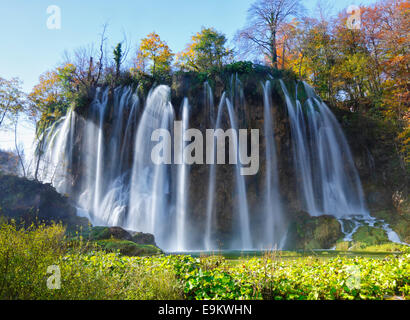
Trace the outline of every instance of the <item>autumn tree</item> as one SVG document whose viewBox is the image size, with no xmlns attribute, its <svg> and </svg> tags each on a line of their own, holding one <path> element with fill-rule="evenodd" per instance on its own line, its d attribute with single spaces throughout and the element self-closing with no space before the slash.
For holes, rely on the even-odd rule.
<svg viewBox="0 0 410 320">
<path fill-rule="evenodd" d="M 46 72 L 41 75 L 40 74 L 39 83 L 33 87 L 32 91 L 29 95 L 31 116 L 35 118 L 40 117 L 45 121 L 56 119 L 64 115 L 72 100 L 73 96 L 73 90 L 72 86 L 75 82 L 75 77 L 76 67 L 70 63 L 51 71 Z"/>
<path fill-rule="evenodd" d="M 21 111 L 25 110 L 25 95 L 22 91 L 22 84 L 21 80 L 17 78 L 13 78 L 9 80 L 0 77 L 0 129 L 5 119 L 12 120 L 15 115 Z"/>
<path fill-rule="evenodd" d="M 153 31 L 152 33 L 148 34 L 146 38 L 142 39 L 140 44 L 137 50 L 137 54 L 134 60 L 135 68 L 133 69 L 142 72 L 146 72 L 148 68 L 153 77 L 161 77 L 165 75 L 170 73 L 172 60 L 174 55 L 166 43 L 160 39 L 160 36 Z"/>
<path fill-rule="evenodd" d="M 257 0 L 248 11 L 247 26 L 238 31 L 235 38 L 240 45 L 242 51 L 246 54 L 254 53 L 261 54 L 268 57 L 271 65 L 276 68 L 278 67 L 277 38 L 281 29 L 288 20 L 292 17 L 298 16 L 302 12 L 303 8 L 300 0 Z"/>
<path fill-rule="evenodd" d="M 202 28 L 201 31 L 192 36 L 191 43 L 188 44 L 186 49 L 177 55 L 177 62 L 176 64 L 180 69 L 190 71 L 205 71 L 215 67 L 220 68 L 226 63 L 232 60 L 233 56 L 233 50 L 226 47 L 227 40 L 224 34 L 220 33 L 212 28 Z"/>
<path fill-rule="evenodd" d="M 73 64 L 67 64 L 50 71 L 46 72 L 41 75 L 39 79 L 39 83 L 34 86 L 31 92 L 28 96 L 29 102 L 28 110 L 30 119 L 36 124 L 36 138 L 38 142 L 37 149 L 37 160 L 35 166 L 34 178 L 37 179 L 42 153 L 41 155 L 43 144 L 45 143 L 43 133 L 46 128 L 54 123 L 58 119 L 65 115 L 68 109 L 77 96 L 77 92 L 73 86 L 76 82 L 75 78 L 76 68 Z"/>
</svg>

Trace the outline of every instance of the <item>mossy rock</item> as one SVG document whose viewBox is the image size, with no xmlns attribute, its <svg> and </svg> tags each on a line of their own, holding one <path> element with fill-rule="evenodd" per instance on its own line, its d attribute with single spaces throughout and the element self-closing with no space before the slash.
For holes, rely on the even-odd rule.
<svg viewBox="0 0 410 320">
<path fill-rule="evenodd" d="M 311 217 L 307 212 L 296 212 L 291 217 L 291 223 L 289 229 L 287 247 L 291 249 L 328 249 L 336 245 L 337 240 L 341 238 L 343 234 L 341 231 L 341 226 L 337 219 L 331 216 L 323 215 L 325 216 Z"/>
<path fill-rule="evenodd" d="M 159 248 L 152 245 L 145 245 L 137 244 L 131 241 L 114 239 L 109 239 L 103 240 L 96 241 L 97 245 L 103 249 L 107 251 L 112 252 L 119 251 L 121 254 L 129 256 L 147 256 L 159 254 L 163 253 Z"/>
<path fill-rule="evenodd" d="M 137 232 L 135 233 L 131 233 L 132 235 L 132 240 L 134 243 L 146 245 L 152 245 L 156 246 L 154 235 L 153 235 L 149 233 Z"/>
<path fill-rule="evenodd" d="M 410 244 L 410 201 L 406 200 L 400 207 L 400 210 L 393 209 L 387 210 L 381 210 L 373 212 L 372 211 L 372 215 L 377 218 L 384 220 L 391 227 L 393 231 L 395 231 L 403 242 Z"/>
<path fill-rule="evenodd" d="M 362 243 L 368 245 L 378 245 L 389 242 L 388 236 L 386 231 L 382 229 L 368 226 L 362 226 L 358 228 L 358 229 L 353 235 L 353 239 L 355 242 Z"/>
<path fill-rule="evenodd" d="M 130 233 L 120 227 L 111 227 L 99 226 L 95 226 L 90 229 L 87 233 L 88 233 L 88 238 L 91 240 L 105 240 L 113 238 L 113 239 L 122 240 L 132 241 L 132 237 Z"/>
<path fill-rule="evenodd" d="M 155 245 L 154 235 L 139 232 L 133 233 L 126 230 L 120 227 L 95 226 L 81 231 L 80 235 L 84 238 L 90 241 L 90 248 L 92 248 L 93 244 L 96 244 L 103 249 L 110 252 L 119 251 L 121 254 L 129 256 L 140 256 L 158 254 L 163 252 Z M 143 242 L 147 243 L 140 243 L 137 241 Z M 77 237 L 73 237 L 74 240 Z"/>
</svg>

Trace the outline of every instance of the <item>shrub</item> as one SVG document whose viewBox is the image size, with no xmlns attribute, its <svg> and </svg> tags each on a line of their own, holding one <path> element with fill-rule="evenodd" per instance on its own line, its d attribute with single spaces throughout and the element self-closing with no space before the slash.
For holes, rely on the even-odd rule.
<svg viewBox="0 0 410 320">
<path fill-rule="evenodd" d="M 84 243 L 82 238 L 68 241 L 65 237 L 65 229 L 60 225 L 40 225 L 36 227 L 20 228 L 13 224 L 8 224 L 3 222 L 0 226 L 0 299 L 179 299 L 183 297 L 181 284 L 176 278 L 174 269 L 170 267 L 164 267 L 164 262 L 161 258 L 153 259 L 121 256 L 119 252 L 107 253 L 89 243 Z M 47 272 L 47 268 L 53 264 L 59 267 L 61 275 L 61 289 L 48 289 L 47 280 L 50 276 Z"/>
</svg>

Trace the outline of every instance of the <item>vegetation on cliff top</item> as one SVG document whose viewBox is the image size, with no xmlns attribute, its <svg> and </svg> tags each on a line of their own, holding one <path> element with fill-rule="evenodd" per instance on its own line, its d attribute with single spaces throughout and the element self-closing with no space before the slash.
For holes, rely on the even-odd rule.
<svg viewBox="0 0 410 320">
<path fill-rule="evenodd" d="M 35 120 L 40 132 L 63 114 L 70 105 L 83 106 L 88 105 L 90 92 L 97 86 L 108 86 L 131 85 L 138 86 L 145 93 L 155 84 L 162 83 L 170 84 L 174 75 L 189 72 L 197 77 L 199 82 L 214 82 L 216 78 L 228 73 L 248 74 L 260 71 L 283 74 L 306 81 L 314 87 L 322 99 L 342 109 L 393 124 L 394 138 L 401 164 L 409 172 L 409 126 L 408 63 L 409 57 L 407 35 L 410 23 L 408 2 L 401 0 L 384 0 L 372 5 L 361 7 L 361 22 L 355 21 L 346 12 L 342 12 L 336 17 L 328 17 L 320 7 L 316 17 L 304 16 L 300 0 L 277 1 L 273 0 L 258 0 L 249 8 L 249 18 L 247 26 L 239 31 L 235 39 L 238 47 L 228 47 L 226 35 L 210 27 L 204 27 L 192 37 L 185 50 L 176 54 L 158 34 L 151 33 L 141 40 L 134 53 L 130 49 L 130 45 L 125 39 L 116 45 L 110 58 L 106 52 L 107 41 L 105 24 L 98 48 L 94 51 L 83 48 L 75 50 L 72 55 L 66 55 L 65 60 L 60 66 L 43 74 L 24 103 L 20 103 L 25 97 L 19 93 L 20 84 L 16 79 L 0 81 L 0 97 L 5 97 L 0 104 L 0 119 L 24 108 Z M 252 57 L 256 63 L 237 60 Z M 271 20 L 263 17 L 277 17 Z M 261 34 L 260 30 L 270 30 Z"/>
</svg>

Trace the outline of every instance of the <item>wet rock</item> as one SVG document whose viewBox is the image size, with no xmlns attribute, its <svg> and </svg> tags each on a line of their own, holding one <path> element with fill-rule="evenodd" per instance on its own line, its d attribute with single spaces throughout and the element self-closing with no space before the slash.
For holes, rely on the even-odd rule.
<svg viewBox="0 0 410 320">
<path fill-rule="evenodd" d="M 389 241 L 386 231 L 382 229 L 368 226 L 362 226 L 358 228 L 358 229 L 353 235 L 353 240 L 357 242 L 362 243 L 366 245 L 380 245 L 378 244 L 388 243 Z"/>
<path fill-rule="evenodd" d="M 154 235 L 152 234 L 140 232 L 131 232 L 132 238 L 132 240 L 134 243 L 146 245 L 152 245 L 156 246 Z"/>
<path fill-rule="evenodd" d="M 40 222 L 48 223 L 55 222 L 62 222 L 69 229 L 73 229 L 79 226 L 87 226 L 90 222 L 85 218 L 76 216 L 76 209 L 72 206 L 67 197 L 60 194 L 49 184 L 43 184 L 37 181 L 29 180 L 25 178 L 9 175 L 0 175 L 0 215 L 4 216 L 9 219 L 13 219 L 20 223 L 27 225 Z"/>
<path fill-rule="evenodd" d="M 321 249 L 334 247 L 338 239 L 340 239 L 343 235 L 340 224 L 334 217 L 325 215 L 316 217 L 311 217 L 308 213 L 300 211 L 301 212 L 295 212 L 291 214 L 288 237 L 286 248 L 289 249 Z"/>
</svg>

